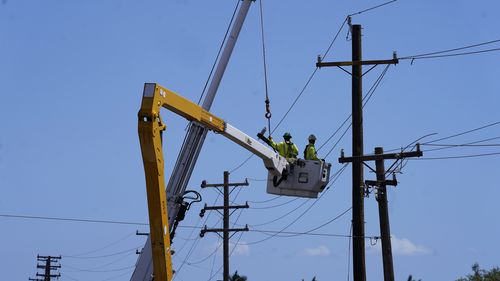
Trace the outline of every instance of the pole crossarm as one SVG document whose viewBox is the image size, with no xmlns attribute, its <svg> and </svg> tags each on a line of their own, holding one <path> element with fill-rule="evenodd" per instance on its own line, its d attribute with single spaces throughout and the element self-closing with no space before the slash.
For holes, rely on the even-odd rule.
<svg viewBox="0 0 500 281">
<path fill-rule="evenodd" d="M 200 231 L 200 236 L 201 236 L 208 232 L 223 232 L 226 230 L 223 228 L 213 228 L 209 229 L 206 227 Z M 247 225 L 243 228 L 233 228 L 227 229 L 227 231 L 232 232 L 238 232 L 245 231 L 249 231 L 248 225 Z"/>
<path fill-rule="evenodd" d="M 365 180 L 365 184 L 369 186 L 375 186 L 379 187 L 385 185 L 393 186 L 397 186 L 398 182 L 395 180 L 387 180 L 383 181 L 373 180 Z"/>
<path fill-rule="evenodd" d="M 340 67 L 344 66 L 363 65 L 371 65 L 392 64 L 397 64 L 399 63 L 399 59 L 393 59 L 389 60 L 376 60 L 356 61 L 351 61 L 331 62 L 318 62 L 316 63 L 316 67 Z"/>
<path fill-rule="evenodd" d="M 423 152 L 418 148 L 417 151 L 409 152 L 394 153 L 375 155 L 368 155 L 349 157 L 343 157 L 343 156 L 338 159 L 339 163 L 346 163 L 357 162 L 372 161 L 388 159 L 399 159 L 413 157 L 419 157 L 423 156 Z"/>
<path fill-rule="evenodd" d="M 224 187 L 224 183 L 216 184 L 208 184 L 204 179 L 201 184 L 201 188 L 214 187 Z M 245 179 L 245 182 L 235 183 L 229 183 L 228 185 L 233 187 L 244 186 L 249 186 L 249 184 L 248 179 Z"/>
<path fill-rule="evenodd" d="M 226 207 L 223 206 L 206 206 L 202 209 L 203 211 L 210 210 L 222 210 Z M 249 206 L 247 202 L 245 205 L 235 205 L 229 206 L 226 208 L 231 209 L 238 209 L 249 208 Z"/>
<path fill-rule="evenodd" d="M 350 61 L 328 62 L 323 62 L 320 56 L 318 56 L 317 60 L 316 67 L 320 68 L 323 67 L 333 67 L 352 66 L 371 65 L 392 64 L 397 64 L 399 63 L 399 59 L 397 57 L 396 52 L 393 52 L 393 57 L 392 59 L 384 60 L 356 60 Z"/>
</svg>

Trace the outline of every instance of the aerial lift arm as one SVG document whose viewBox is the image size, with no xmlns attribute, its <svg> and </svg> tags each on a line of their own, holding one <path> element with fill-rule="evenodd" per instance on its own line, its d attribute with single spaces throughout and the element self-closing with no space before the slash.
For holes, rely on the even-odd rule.
<svg viewBox="0 0 500 281">
<path fill-rule="evenodd" d="M 145 83 L 141 108 L 138 114 L 139 122 L 138 129 L 145 172 L 150 228 L 150 235 L 152 251 L 154 276 L 155 280 L 172 280 L 172 270 L 167 203 L 164 176 L 164 161 L 162 147 L 162 133 L 167 126 L 162 122 L 160 115 L 161 108 L 165 108 L 191 121 L 197 122 L 202 126 L 226 137 L 263 159 L 265 166 L 276 179 L 286 175 L 289 165 L 285 158 L 216 116 L 194 103 L 173 92 L 154 83 Z"/>
</svg>

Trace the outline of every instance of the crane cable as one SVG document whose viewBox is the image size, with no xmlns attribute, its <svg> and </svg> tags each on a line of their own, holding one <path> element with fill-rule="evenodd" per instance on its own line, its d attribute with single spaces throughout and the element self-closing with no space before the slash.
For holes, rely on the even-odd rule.
<svg viewBox="0 0 500 281">
<path fill-rule="evenodd" d="M 266 96 L 265 103 L 265 111 L 266 109 L 265 118 L 267 119 L 267 123 L 269 135 L 270 138 L 271 136 L 271 120 L 272 114 L 270 108 L 270 103 L 268 90 L 267 69 L 266 54 L 265 47 L 264 30 L 263 13 L 262 0 L 259 1 L 260 13 L 261 37 L 262 45 L 263 64 L 264 70 L 265 94 Z"/>
</svg>

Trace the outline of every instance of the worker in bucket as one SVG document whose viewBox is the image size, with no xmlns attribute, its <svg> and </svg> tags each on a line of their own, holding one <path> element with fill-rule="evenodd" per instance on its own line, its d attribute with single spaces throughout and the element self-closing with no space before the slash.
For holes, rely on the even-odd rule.
<svg viewBox="0 0 500 281">
<path fill-rule="evenodd" d="M 283 135 L 284 141 L 282 142 L 277 143 L 272 140 L 272 137 L 269 137 L 270 144 L 279 154 L 287 159 L 289 163 L 295 162 L 296 159 L 298 155 L 298 147 L 291 141 L 292 135 L 288 132 L 287 132 Z"/>
<path fill-rule="evenodd" d="M 304 159 L 307 160 L 320 160 L 317 156 L 317 152 L 315 146 L 315 144 L 316 138 L 314 134 L 311 134 L 308 138 L 308 142 L 310 142 L 306 146 L 304 150 Z"/>
</svg>

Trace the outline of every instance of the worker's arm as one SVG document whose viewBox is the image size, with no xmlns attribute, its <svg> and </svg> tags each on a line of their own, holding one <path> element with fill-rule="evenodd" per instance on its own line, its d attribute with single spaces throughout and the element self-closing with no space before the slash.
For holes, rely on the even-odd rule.
<svg viewBox="0 0 500 281">
<path fill-rule="evenodd" d="M 269 140 L 269 144 L 274 150 L 279 151 L 279 144 L 275 142 L 274 141 L 270 135 Z"/>
</svg>

